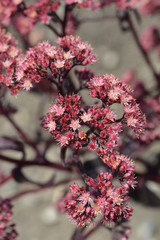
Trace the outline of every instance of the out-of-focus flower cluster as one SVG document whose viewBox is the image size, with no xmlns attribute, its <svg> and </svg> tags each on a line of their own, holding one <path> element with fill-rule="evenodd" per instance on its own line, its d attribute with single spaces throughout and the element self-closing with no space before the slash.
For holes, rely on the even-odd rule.
<svg viewBox="0 0 160 240">
<path fill-rule="evenodd" d="M 26 16 L 20 13 L 18 15 L 18 13 L 12 18 L 12 22 L 15 28 L 22 36 L 26 36 L 27 34 L 31 32 L 34 26 L 35 22 L 32 18 Z"/>
<path fill-rule="evenodd" d="M 158 28 L 156 25 L 152 25 L 146 29 L 142 34 L 140 40 L 140 42 L 143 48 L 146 52 L 151 50 L 155 48 L 157 51 L 160 57 L 160 38 Z"/>
<path fill-rule="evenodd" d="M 31 30 L 33 26 L 37 21 L 41 21 L 41 23 L 45 24 L 49 23 L 52 17 L 53 12 L 58 10 L 60 3 L 59 1 L 45 0 L 39 0 L 34 4 L 36 5 L 27 5 L 26 6 L 25 1 L 19 0 L 8 0 L 4 1 L 0 1 L 0 25 L 3 26 L 8 26 L 10 22 L 12 17 L 16 16 L 16 26 L 19 31 L 23 31 L 23 27 L 26 26 L 26 28 L 27 28 L 27 24 L 31 27 L 27 30 Z M 23 20 L 23 24 L 19 21 Z"/>
<path fill-rule="evenodd" d="M 50 21 L 52 17 L 53 12 L 57 11 L 60 5 L 60 1 L 44 0 L 38 0 L 35 5 L 31 5 L 27 6 L 27 7 L 24 11 L 24 12 L 26 15 L 27 16 L 35 21 L 35 22 L 40 21 L 41 21 L 42 24 L 48 24 Z"/>
<path fill-rule="evenodd" d="M 125 83 L 131 84 L 130 85 L 134 91 L 133 91 L 132 95 L 139 103 L 140 108 L 144 110 L 143 111 L 146 117 L 146 120 L 145 131 L 143 135 L 139 136 L 139 139 L 136 139 L 136 141 L 140 141 L 140 145 L 142 142 L 148 144 L 159 137 L 160 133 L 160 127 L 159 129 L 160 123 L 160 98 L 158 97 L 151 96 L 147 97 L 149 93 L 148 92 L 145 88 L 143 81 L 135 78 L 135 73 L 132 71 L 127 71 L 122 77 L 122 82 L 127 82 Z M 134 138 L 135 140 L 135 136 L 131 136 Z"/>
<path fill-rule="evenodd" d="M 21 0 L 5 0 L 0 1 L 0 24 L 1 28 L 3 26 L 8 26 L 8 25 L 10 22 L 12 14 L 14 14 L 17 10 L 18 5 L 23 1 Z"/>
<path fill-rule="evenodd" d="M 39 21 L 43 24 L 49 24 L 51 20 L 56 20 L 54 14 L 59 8 L 61 2 L 56 0 L 55 1 L 49 0 L 39 0 L 34 4 L 27 5 L 27 1 L 17 0 L 8 0 L 0 2 L 0 26 L 8 26 L 13 17 L 13 22 L 16 28 L 20 33 L 20 34 L 25 35 L 30 32 L 35 24 Z M 144 14 L 157 13 L 160 11 L 160 5 L 159 0 L 140 0 L 142 1 L 136 0 L 65 0 L 65 4 L 70 5 L 75 5 L 80 8 L 84 7 L 85 8 L 89 8 L 93 10 L 100 9 L 109 5 L 115 3 L 118 9 L 138 9 L 140 13 Z M 73 30 L 78 26 L 78 21 L 76 25 L 76 17 L 75 19 L 71 12 L 67 17 L 67 23 L 66 34 L 73 34 Z"/>
<path fill-rule="evenodd" d="M 120 9 L 126 9 L 130 8 L 135 9 L 140 9 L 148 6 L 148 9 L 149 8 L 153 8 L 153 7 L 150 2 L 151 7 L 150 5 L 149 7 L 148 4 L 148 0 L 140 0 L 142 1 L 136 0 L 65 0 L 66 4 L 77 4 L 77 7 L 81 8 L 82 7 L 86 8 L 90 8 L 94 10 L 97 9 L 103 8 L 103 7 L 107 6 L 112 3 L 115 3 L 119 10 Z M 156 5 L 158 4 L 158 0 L 156 4 L 156 0 L 155 1 L 154 5 Z"/>
<path fill-rule="evenodd" d="M 143 105 L 144 112 L 146 116 L 146 127 L 145 132 L 140 138 L 140 140 L 146 143 L 149 143 L 156 139 L 159 135 L 160 137 L 160 128 L 159 130 L 160 123 L 160 98 L 158 97 L 151 97 L 153 98 L 148 98 L 144 100 Z"/>
<path fill-rule="evenodd" d="M 160 11 L 160 1 L 158 0 L 144 0 L 144 5 L 143 3 L 140 9 L 140 13 L 144 15 L 151 14 L 156 14 L 157 12 L 157 15 Z"/>
<path fill-rule="evenodd" d="M 4 200 L 0 198 L 0 240 L 12 240 L 16 238 L 17 237 L 17 233 L 15 229 L 15 225 L 13 224 L 12 223 L 12 206 L 9 200 L 6 199 Z"/>
<path fill-rule="evenodd" d="M 79 21 L 78 20 L 71 11 L 67 13 L 66 20 L 65 34 L 67 35 L 71 35 L 76 33 L 76 31 L 79 25 Z"/>
<path fill-rule="evenodd" d="M 17 94 L 18 91 L 23 88 L 28 91 L 32 86 L 33 88 L 33 83 L 38 83 L 42 79 L 47 79 L 47 74 L 49 70 L 52 78 L 57 79 L 57 83 L 59 81 L 63 81 L 63 77 L 70 69 L 76 65 L 85 65 L 94 63 L 96 60 L 96 56 L 92 53 L 92 49 L 89 44 L 81 41 L 80 38 L 72 36 L 67 36 L 63 38 L 59 38 L 57 42 L 59 46 L 52 46 L 50 43 L 46 42 L 39 43 L 37 46 L 28 50 L 25 55 L 20 54 L 20 50 L 15 47 L 15 43 L 9 34 L 5 33 L 5 31 L 1 29 L 1 34 L 0 36 L 2 44 L 0 50 L 2 63 L 6 69 L 7 77 L 5 76 L 1 77 L 0 81 L 6 84 L 11 90 L 11 94 Z"/>
</svg>

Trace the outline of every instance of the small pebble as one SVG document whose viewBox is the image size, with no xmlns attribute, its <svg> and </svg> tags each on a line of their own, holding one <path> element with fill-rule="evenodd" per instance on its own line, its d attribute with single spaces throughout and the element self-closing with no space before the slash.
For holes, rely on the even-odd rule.
<svg viewBox="0 0 160 240">
<path fill-rule="evenodd" d="M 52 207 L 48 207 L 46 208 L 42 211 L 42 212 L 40 217 L 42 222 L 47 225 L 57 224 L 59 222 L 59 218 L 57 210 Z"/>
</svg>

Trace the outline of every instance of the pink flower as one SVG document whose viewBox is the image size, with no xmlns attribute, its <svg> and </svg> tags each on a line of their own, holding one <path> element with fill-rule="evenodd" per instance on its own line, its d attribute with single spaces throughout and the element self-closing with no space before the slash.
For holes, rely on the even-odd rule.
<svg viewBox="0 0 160 240">
<path fill-rule="evenodd" d="M 93 201 L 90 196 L 89 192 L 85 192 L 87 193 L 83 193 L 78 199 L 78 200 L 82 201 L 83 205 L 86 205 L 86 203 L 91 203 Z"/>
<path fill-rule="evenodd" d="M 79 124 L 79 120 L 72 120 L 70 125 L 69 126 L 75 131 L 82 126 Z"/>
<path fill-rule="evenodd" d="M 56 114 L 54 115 L 59 116 L 63 115 L 63 114 L 65 110 L 66 109 L 61 106 L 62 105 L 57 105 L 55 104 L 50 106 L 50 111 L 49 109 L 50 112 Z"/>
<path fill-rule="evenodd" d="M 60 143 L 61 147 L 63 146 L 67 146 L 65 145 L 69 144 L 68 138 L 66 136 L 62 135 L 61 135 L 59 139 L 57 141 Z"/>
<path fill-rule="evenodd" d="M 55 63 L 55 66 L 58 68 L 63 68 L 65 63 L 64 59 L 63 61 L 59 60 L 58 59 Z"/>
<path fill-rule="evenodd" d="M 83 122 L 87 122 L 91 120 L 91 115 L 92 117 L 91 113 L 88 113 L 84 112 L 82 116 L 81 115 L 81 120 L 82 118 Z"/>
<path fill-rule="evenodd" d="M 29 91 L 32 86 L 33 88 L 33 86 L 30 80 L 26 79 L 22 86 L 23 86 L 23 88 L 27 91 Z"/>
<path fill-rule="evenodd" d="M 49 122 L 44 126 L 47 127 L 49 132 L 51 132 L 55 130 L 56 129 L 56 125 L 55 121 L 51 121 Z"/>
</svg>

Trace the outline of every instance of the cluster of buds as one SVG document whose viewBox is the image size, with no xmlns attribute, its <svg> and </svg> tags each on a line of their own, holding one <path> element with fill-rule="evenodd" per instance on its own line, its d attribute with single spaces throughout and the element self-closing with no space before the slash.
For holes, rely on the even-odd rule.
<svg viewBox="0 0 160 240">
<path fill-rule="evenodd" d="M 15 229 L 14 230 L 15 225 L 11 223 L 12 219 L 12 206 L 9 200 L 5 199 L 6 200 L 2 200 L 0 197 L 0 240 L 12 240 L 16 238 L 17 237 L 17 233 Z"/>
<path fill-rule="evenodd" d="M 75 182 L 71 187 L 70 185 L 70 189 L 71 199 L 67 200 L 66 203 L 65 207 L 67 210 L 68 215 L 71 221 L 73 222 L 79 227 L 87 225 L 89 225 L 96 216 L 96 212 L 94 208 L 94 207 L 91 206 L 92 201 L 93 201 L 91 197 L 90 198 L 90 193 L 87 191 L 86 191 L 84 187 L 79 187 Z"/>
<path fill-rule="evenodd" d="M 89 191 L 86 191 L 84 187 L 80 187 L 75 183 L 70 186 L 70 199 L 66 200 L 65 207 L 69 216 L 70 220 L 75 223 L 78 227 L 85 226 L 90 224 L 94 218 L 96 218 L 98 214 L 104 215 L 104 223 L 112 222 L 116 222 L 120 219 L 128 219 L 132 214 L 133 209 L 126 202 L 129 198 L 127 195 L 128 185 L 123 184 L 119 187 L 116 187 L 113 180 L 114 178 L 112 172 L 108 173 L 100 172 L 95 179 L 89 177 L 84 181 L 88 187 Z M 122 167 L 124 167 L 122 163 Z"/>
</svg>

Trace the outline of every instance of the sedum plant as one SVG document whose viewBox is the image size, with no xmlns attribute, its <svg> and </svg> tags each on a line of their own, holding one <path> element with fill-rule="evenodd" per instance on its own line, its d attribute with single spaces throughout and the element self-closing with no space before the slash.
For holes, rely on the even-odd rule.
<svg viewBox="0 0 160 240">
<path fill-rule="evenodd" d="M 138 187 L 138 178 L 135 174 L 135 163 L 128 155 L 133 155 L 131 144 L 137 143 L 136 153 L 140 152 L 148 146 L 150 142 L 159 138 L 158 128 L 160 121 L 159 89 L 152 94 L 146 90 L 142 82 L 135 82 L 133 72 L 127 72 L 120 80 L 111 74 L 97 74 L 89 69 L 87 65 L 96 64 L 97 58 L 91 46 L 77 35 L 76 31 L 82 23 L 99 19 L 78 19 L 74 11 L 76 9 L 82 10 L 87 7 L 91 11 L 100 11 L 112 4 L 116 9 L 115 17 L 119 21 L 122 31 L 131 31 L 136 43 L 155 79 L 158 87 L 160 83 L 160 75 L 156 70 L 149 56 L 149 51 L 154 49 L 159 55 L 160 51 L 160 39 L 157 26 L 152 26 L 139 37 L 132 19 L 134 14 L 138 19 L 144 14 L 157 14 L 160 10 L 160 1 L 112 0 L 66 0 L 62 2 L 49 0 L 39 0 L 34 4 L 29 4 L 25 1 L 19 0 L 8 0 L 0 2 L 0 89 L 1 93 L 0 112 L 12 125 L 20 136 L 21 142 L 15 139 L 0 137 L 1 151 L 10 150 L 21 151 L 22 159 L 17 159 L 0 154 L 0 160 L 15 164 L 14 168 L 9 176 L 0 175 L 0 185 L 7 184 L 12 178 L 17 182 L 27 182 L 36 184 L 37 188 L 20 192 L 6 199 L 0 198 L 0 240 L 7 240 L 16 239 L 17 235 L 14 224 L 12 224 L 12 202 L 23 195 L 58 186 L 69 182 L 69 186 L 58 205 L 61 212 L 66 213 L 71 221 L 77 226 L 77 230 L 73 234 L 72 239 L 85 239 L 102 225 L 112 233 L 112 239 L 128 239 L 131 230 L 126 224 L 133 212 L 132 208 L 128 202 L 131 188 Z M 48 139 L 41 137 L 40 141 L 44 143 L 44 149 L 39 146 L 39 140 L 30 138 L 27 133 L 27 129 L 21 129 L 11 116 L 15 112 L 12 106 L 3 104 L 7 93 L 17 96 L 21 91 L 39 92 L 39 89 L 47 95 L 55 95 L 45 116 L 41 117 L 41 127 L 48 132 Z M 22 171 L 26 166 L 51 168 L 61 171 L 70 172 L 70 177 L 56 183 L 53 178 L 43 184 L 33 181 L 24 175 Z M 33 46 L 27 36 L 38 22 L 50 29 L 57 38 L 57 42 L 53 45 L 46 40 Z M 98 163 L 103 167 L 99 171 L 94 165 L 89 174 L 81 158 L 84 154 L 91 151 L 95 152 Z M 49 146 L 58 145 L 60 149 L 59 163 L 49 161 L 46 156 Z M 20 48 L 18 43 L 8 29 L 11 24 L 14 29 L 20 35 L 24 48 Z M 26 143 L 35 151 L 35 158 L 28 161 L 25 155 L 25 147 Z M 93 98 L 94 103 L 90 105 L 83 98 L 82 90 L 87 90 L 89 97 Z M 113 109 L 114 103 L 123 108 L 123 113 L 120 118 Z M 158 175 L 150 173 L 149 178 L 159 181 Z M 63 17 L 59 15 L 59 8 L 64 11 Z M 77 184 L 76 180 L 82 180 L 82 185 Z M 103 16 L 105 22 L 111 16 Z M 68 149 L 70 153 L 69 157 L 66 155 Z M 85 227 L 91 225 L 91 230 Z"/>
</svg>

